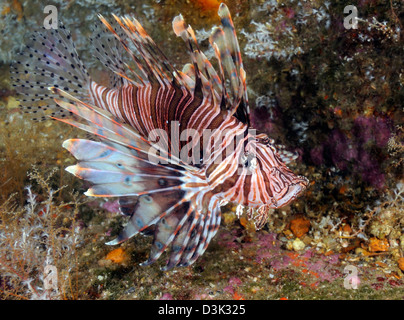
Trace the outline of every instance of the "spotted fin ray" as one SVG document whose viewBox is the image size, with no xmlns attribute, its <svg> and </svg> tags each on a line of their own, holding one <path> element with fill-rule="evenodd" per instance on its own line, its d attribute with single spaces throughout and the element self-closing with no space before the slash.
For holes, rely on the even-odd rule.
<svg viewBox="0 0 404 320">
<path fill-rule="evenodd" d="M 68 117 L 69 113 L 57 106 L 53 99 L 57 96 L 47 89 L 51 86 L 61 88 L 77 96 L 81 99 L 86 100 L 88 96 L 88 86 L 91 80 L 88 72 L 86 68 L 79 58 L 70 32 L 61 24 L 58 29 L 52 30 L 35 31 L 31 39 L 30 43 L 22 53 L 18 59 L 11 67 L 13 86 L 18 93 L 18 101 L 23 112 L 28 113 L 34 121 L 42 121 L 50 118 L 48 116 Z"/>
<path fill-rule="evenodd" d="M 101 21 L 97 21 L 94 26 L 93 34 L 90 38 L 91 43 L 94 50 L 93 54 L 100 63 L 111 71 L 109 88 L 115 88 L 126 85 L 131 82 L 127 79 L 131 76 L 127 74 L 130 69 L 128 69 L 123 61 L 125 60 L 124 54 L 125 53 L 118 49 L 122 46 L 116 38 Z M 117 33 L 122 37 L 124 36 L 123 32 L 118 32 L 118 26 L 112 26 Z"/>
</svg>

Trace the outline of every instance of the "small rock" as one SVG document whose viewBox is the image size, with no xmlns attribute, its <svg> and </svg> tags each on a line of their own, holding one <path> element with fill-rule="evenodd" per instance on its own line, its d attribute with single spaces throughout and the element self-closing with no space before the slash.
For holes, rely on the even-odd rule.
<svg viewBox="0 0 404 320">
<path fill-rule="evenodd" d="M 288 229 L 282 232 L 284 233 L 284 234 L 287 239 L 289 239 L 293 238 L 293 233 Z"/>
<path fill-rule="evenodd" d="M 344 224 L 341 229 L 342 233 L 342 236 L 347 237 L 349 237 L 352 232 L 352 230 L 349 224 Z"/>
<path fill-rule="evenodd" d="M 300 251 L 304 249 L 305 247 L 305 243 L 298 238 L 296 238 L 292 243 L 292 247 L 294 251 Z"/>
<path fill-rule="evenodd" d="M 9 110 L 18 108 L 20 103 L 19 102 L 16 98 L 12 97 L 8 97 L 7 105 L 7 109 L 9 109 Z"/>
<path fill-rule="evenodd" d="M 366 250 L 362 248 L 359 247 L 355 249 L 355 254 L 361 256 L 369 256 L 369 252 Z"/>
</svg>

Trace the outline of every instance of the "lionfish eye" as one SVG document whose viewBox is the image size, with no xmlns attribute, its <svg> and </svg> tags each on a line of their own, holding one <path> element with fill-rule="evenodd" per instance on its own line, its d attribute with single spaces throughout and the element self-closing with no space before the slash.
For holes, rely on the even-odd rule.
<svg viewBox="0 0 404 320">
<path fill-rule="evenodd" d="M 275 154 L 277 151 L 273 144 L 269 141 L 268 142 L 266 146 L 270 148 Z"/>
</svg>

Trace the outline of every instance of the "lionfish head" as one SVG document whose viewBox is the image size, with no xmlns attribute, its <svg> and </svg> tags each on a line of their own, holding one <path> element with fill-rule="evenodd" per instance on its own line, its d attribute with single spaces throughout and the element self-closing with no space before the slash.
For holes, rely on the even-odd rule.
<svg viewBox="0 0 404 320">
<path fill-rule="evenodd" d="M 245 151 L 246 152 L 244 157 L 252 175 L 250 182 L 252 184 L 250 188 L 256 188 L 255 199 L 248 199 L 253 202 L 248 205 L 257 206 L 262 206 L 262 204 L 267 208 L 279 208 L 285 206 L 294 200 L 302 194 L 306 188 L 309 182 L 307 178 L 294 174 L 286 165 L 283 161 L 288 161 L 287 152 L 282 149 L 282 154 L 276 150 L 275 146 L 266 135 L 260 134 L 257 139 L 247 145 Z"/>
</svg>

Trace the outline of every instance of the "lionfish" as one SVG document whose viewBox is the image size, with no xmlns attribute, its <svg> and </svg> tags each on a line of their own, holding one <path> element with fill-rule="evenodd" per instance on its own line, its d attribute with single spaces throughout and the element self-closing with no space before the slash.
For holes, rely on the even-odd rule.
<svg viewBox="0 0 404 320">
<path fill-rule="evenodd" d="M 220 207 L 229 202 L 238 203 L 238 213 L 247 208 L 248 217 L 254 221 L 258 230 L 267 220 L 269 209 L 285 206 L 300 195 L 309 183 L 305 177 L 295 175 L 285 164 L 295 157 L 281 148 L 279 153 L 273 140 L 264 134 L 254 134 L 250 127 L 246 77 L 235 29 L 227 5 L 221 4 L 218 11 L 222 26 L 214 27 L 209 39 L 217 61 L 216 70 L 199 47 L 193 29 L 187 25 L 181 15 L 174 18 L 172 25 L 175 34 L 183 39 L 188 47 L 191 60 L 181 71 L 174 67 L 136 19 L 130 16 L 120 17 L 113 15 L 115 21 L 110 23 L 99 14 L 101 30 L 92 40 L 97 58 L 112 72 L 111 84 L 108 88 L 94 81 L 79 58 L 70 34 L 62 24 L 58 29 L 34 33 L 32 42 L 22 54 L 23 58 L 14 65 L 14 85 L 23 97 L 19 101 L 24 112 L 31 113 L 33 119 L 39 121 L 50 117 L 81 129 L 92 135 L 93 139 L 68 139 L 62 144 L 79 162 L 65 170 L 91 183 L 86 196 L 118 198 L 121 213 L 130 218 L 118 237 L 106 244 L 117 245 L 139 233 L 154 236 L 149 257 L 142 265 L 148 265 L 156 261 L 169 245 L 171 250 L 165 270 L 178 266 L 189 266 L 202 255 L 219 228 L 221 217 Z M 207 129 L 212 133 L 203 145 L 190 139 L 180 139 L 180 131 L 193 132 L 202 136 Z M 202 161 L 187 161 L 177 155 L 184 149 L 187 156 L 198 144 L 204 155 Z M 150 138 L 150 133 L 157 129 L 167 133 Z M 131 57 L 131 64 L 123 62 L 122 52 Z"/>
</svg>

